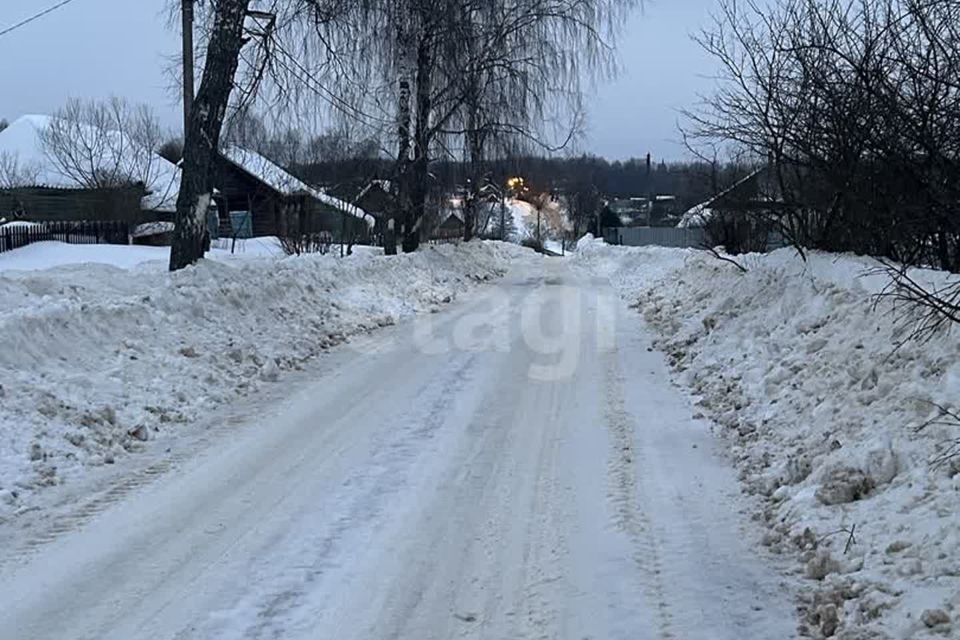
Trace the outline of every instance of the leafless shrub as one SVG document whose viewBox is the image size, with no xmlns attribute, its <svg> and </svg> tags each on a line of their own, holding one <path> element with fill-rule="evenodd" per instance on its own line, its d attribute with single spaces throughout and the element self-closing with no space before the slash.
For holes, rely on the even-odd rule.
<svg viewBox="0 0 960 640">
<path fill-rule="evenodd" d="M 769 226 L 762 216 L 752 215 L 748 212 L 725 210 L 714 210 L 706 223 L 704 229 L 709 247 L 723 246 L 727 254 L 736 255 L 745 253 L 762 252 L 767 249 L 767 241 Z"/>
<path fill-rule="evenodd" d="M 960 323 L 960 278 L 956 278 L 942 286 L 930 286 L 922 284 L 912 275 L 909 267 L 883 259 L 879 259 L 881 267 L 873 273 L 884 274 L 888 279 L 888 283 L 875 297 L 875 305 L 883 301 L 889 302 L 897 316 L 901 344 L 911 341 L 927 342 L 940 335 L 955 323 Z"/>
<path fill-rule="evenodd" d="M 732 264 L 742 273 L 747 273 L 748 269 L 739 262 L 733 258 L 720 252 L 716 246 L 708 244 L 701 246 L 701 249 L 711 254 L 718 260 Z"/>
<path fill-rule="evenodd" d="M 319 231 L 321 232 L 303 233 L 295 233 L 283 235 L 279 237 L 280 246 L 286 255 L 301 255 L 313 253 L 318 253 L 322 255 L 329 253 L 333 241 L 332 234 L 328 231 Z"/>
<path fill-rule="evenodd" d="M 835 531 L 825 534 L 818 539 L 816 543 L 816 547 L 822 545 L 824 541 L 837 535 L 846 534 L 847 538 L 843 552 L 844 555 L 848 554 L 853 545 L 858 544 L 855 536 L 856 530 L 856 525 L 855 523 L 849 527 L 842 527 Z"/>
<path fill-rule="evenodd" d="M 947 406 L 932 402 L 927 402 L 934 410 L 934 415 L 914 430 L 919 433 L 933 426 L 943 426 L 960 431 L 960 411 Z M 960 472 L 960 436 L 946 440 L 931 461 L 931 466 L 936 469 L 949 465 Z"/>
<path fill-rule="evenodd" d="M 717 92 L 705 97 L 702 107 L 688 114 L 692 140 L 744 150 L 769 168 L 772 215 L 784 236 L 800 247 L 881 256 L 901 263 L 960 272 L 960 0 L 778 0 L 768 3 L 722 0 L 715 26 L 699 38 L 702 45 L 723 67 Z"/>
</svg>

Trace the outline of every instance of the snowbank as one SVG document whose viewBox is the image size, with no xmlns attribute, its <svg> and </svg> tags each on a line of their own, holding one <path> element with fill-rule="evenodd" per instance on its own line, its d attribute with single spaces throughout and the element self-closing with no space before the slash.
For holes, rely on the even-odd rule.
<svg viewBox="0 0 960 640">
<path fill-rule="evenodd" d="M 148 264 L 156 270 L 163 271 L 168 268 L 170 247 L 97 244 L 69 244 L 53 241 L 46 241 L 31 244 L 11 251 L 0 253 L 0 273 L 16 271 L 32 271 L 72 265 L 97 264 L 113 266 L 125 269 Z M 215 245 L 208 254 L 208 258 L 223 262 L 242 260 L 252 257 L 279 256 L 283 253 L 275 237 L 261 237 L 237 241 L 236 253 L 230 253 L 230 240 L 214 241 Z"/>
<path fill-rule="evenodd" d="M 809 587 L 801 597 L 801 624 L 812 637 L 865 638 L 957 637 L 960 626 L 960 457 L 936 465 L 945 448 L 960 439 L 960 424 L 922 426 L 937 415 L 934 405 L 960 404 L 960 335 L 956 331 L 924 344 L 909 343 L 897 350 L 897 321 L 886 305 L 875 306 L 874 293 L 885 284 L 881 276 L 863 274 L 874 265 L 867 259 L 813 253 L 806 264 L 789 250 L 743 258 L 749 272 L 691 250 L 610 247 L 583 241 L 576 260 L 592 272 L 608 276 L 660 336 L 656 346 L 667 354 L 680 382 L 691 389 L 728 443 L 747 490 L 758 497 L 756 518 L 770 529 L 763 540 L 772 552 L 796 559 L 795 569 Z M 926 273 L 927 279 L 946 279 L 948 275 Z"/>
<path fill-rule="evenodd" d="M 126 269 L 106 264 L 79 264 L 40 271 L 0 271 L 0 518 L 30 507 L 40 487 L 61 483 L 81 473 L 87 465 L 113 464 L 156 439 L 186 428 L 199 416 L 258 389 L 352 335 L 392 323 L 411 314 L 435 309 L 472 285 L 501 275 L 512 257 L 526 252 L 506 244 L 478 243 L 430 247 L 414 254 L 387 258 L 372 251 L 359 251 L 347 260 L 315 255 L 293 258 L 252 257 L 230 261 L 206 260 L 194 267 L 170 275 L 164 263 L 151 262 Z M 142 258 L 151 247 L 117 247 Z M 136 258 L 113 263 L 136 263 Z"/>
</svg>

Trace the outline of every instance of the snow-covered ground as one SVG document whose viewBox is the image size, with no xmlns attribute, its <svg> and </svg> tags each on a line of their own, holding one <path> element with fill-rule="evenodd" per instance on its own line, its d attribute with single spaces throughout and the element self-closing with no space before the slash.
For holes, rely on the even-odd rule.
<svg viewBox="0 0 960 640">
<path fill-rule="evenodd" d="M 609 247 L 588 239 L 581 242 L 575 263 L 594 274 L 610 278 L 625 299 L 637 308 L 659 337 L 654 345 L 668 356 L 677 382 L 695 393 L 701 411 L 714 421 L 725 440 L 747 490 L 755 496 L 755 518 L 769 529 L 763 543 L 774 553 L 790 558 L 806 586 L 801 597 L 801 623 L 811 637 L 919 639 L 960 636 L 960 457 L 936 461 L 960 436 L 960 424 L 921 426 L 937 416 L 936 404 L 957 407 L 960 402 L 960 332 L 939 336 L 923 345 L 911 341 L 897 349 L 899 323 L 889 307 L 874 298 L 885 278 L 865 274 L 876 266 L 869 259 L 813 253 L 806 263 L 789 250 L 742 258 L 747 274 L 702 252 L 669 249 Z M 948 275 L 929 271 L 920 277 L 944 281 Z"/>
<path fill-rule="evenodd" d="M 170 247 L 97 244 L 69 244 L 51 241 L 35 243 L 12 251 L 0 253 L 0 273 L 25 270 L 38 270 L 69 265 L 100 264 L 127 269 L 151 262 L 158 271 L 166 269 L 169 259 Z M 239 240 L 232 254 L 229 241 L 216 241 L 207 258 L 228 262 L 252 257 L 281 256 L 282 251 L 276 238 L 264 237 Z"/>
<path fill-rule="evenodd" d="M 721 454 L 705 420 L 693 419 L 690 398 L 670 384 L 664 356 L 650 348 L 652 336 L 604 280 L 571 271 L 571 262 L 502 246 L 473 243 L 398 258 L 343 261 L 305 259 L 274 262 L 271 270 L 208 263 L 168 281 L 147 279 L 152 301 L 175 326 L 137 339 L 155 345 L 154 368 L 181 372 L 183 385 L 161 378 L 155 402 L 166 411 L 210 411 L 206 438 L 183 450 L 169 437 L 170 453 L 146 452 L 155 462 L 118 477 L 100 492 L 90 491 L 35 528 L 0 526 L 0 637 L 35 640 L 246 639 L 534 640 L 788 640 L 795 637 L 790 587 L 770 560 L 757 553 L 760 530 L 747 519 L 735 474 Z M 252 382 L 274 370 L 258 365 L 275 353 L 309 353 L 333 326 L 403 314 L 413 308 L 438 310 L 362 336 L 228 408 L 198 403 L 197 395 L 231 386 L 206 379 L 237 368 Z M 232 348 L 202 334 L 225 338 L 213 317 L 232 330 L 233 340 L 262 342 L 259 355 L 244 343 L 241 358 L 217 358 Z M 441 308 L 442 296 L 509 267 L 508 275 Z M 149 315 L 133 295 L 118 298 L 109 313 Z M 129 364 L 128 354 L 145 354 L 123 347 L 109 365 Z M 174 421 L 160 424 L 159 438 L 187 427 Z M 106 314 L 92 309 L 88 326 L 104 321 Z M 116 422 L 125 423 L 130 415 L 115 407 Z M 256 310 L 249 323 L 236 308 Z M 174 330 L 189 342 L 167 342 Z M 166 312 L 176 302 L 184 319 Z M 97 386 L 113 383 L 95 374 Z"/>
<path fill-rule="evenodd" d="M 281 257 L 269 239 L 246 241 L 237 255 L 218 249 L 199 265 L 174 274 L 166 272 L 167 248 L 40 243 L 0 255 L 0 520 L 32 508 L 39 488 L 71 481 L 91 466 L 119 464 L 131 453 L 176 437 L 203 416 L 277 381 L 332 345 L 415 313 L 433 311 L 473 285 L 497 277 L 520 248 L 495 243 L 431 247 L 412 255 L 387 258 L 361 246 L 345 261 L 329 256 Z"/>
</svg>

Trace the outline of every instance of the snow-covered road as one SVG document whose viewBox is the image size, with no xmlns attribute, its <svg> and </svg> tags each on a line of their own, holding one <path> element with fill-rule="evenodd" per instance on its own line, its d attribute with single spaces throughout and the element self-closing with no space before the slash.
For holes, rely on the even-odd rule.
<svg viewBox="0 0 960 640">
<path fill-rule="evenodd" d="M 737 483 L 704 423 L 693 419 L 689 400 L 670 383 L 662 355 L 653 351 L 638 315 L 624 306 L 606 283 L 581 275 L 560 259 L 520 266 L 506 278 L 435 314 L 371 334 L 329 356 L 314 379 L 183 460 L 137 477 L 130 489 L 107 494 L 96 509 L 79 504 L 43 534 L 0 553 L 0 635 L 4 639 L 293 638 L 447 640 L 451 638 L 638 640 L 779 640 L 794 637 L 794 610 L 776 569 L 755 553 L 755 533 L 743 516 Z"/>
</svg>

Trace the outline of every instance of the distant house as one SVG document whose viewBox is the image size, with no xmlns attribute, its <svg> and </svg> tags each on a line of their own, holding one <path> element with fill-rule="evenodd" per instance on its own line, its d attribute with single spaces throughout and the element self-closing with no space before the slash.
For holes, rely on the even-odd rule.
<svg viewBox="0 0 960 640">
<path fill-rule="evenodd" d="M 119 168 L 139 164 L 141 181 L 122 186 L 94 187 L 85 181 L 81 171 L 70 171 L 48 153 L 43 144 L 40 133 L 54 121 L 50 116 L 26 115 L 16 120 L 0 133 L 0 188 L 7 193 L 6 203 L 12 202 L 14 192 L 20 194 L 16 199 L 24 206 L 20 216 L 26 219 L 59 220 L 121 220 L 132 223 L 158 219 L 175 211 L 176 198 L 179 190 L 179 169 L 160 156 L 135 147 L 118 132 L 90 130 L 85 136 L 91 139 L 106 137 L 110 142 L 96 149 L 96 157 L 81 160 L 86 172 L 116 173 Z M 130 204 L 130 194 L 139 190 L 139 203 Z"/>
<path fill-rule="evenodd" d="M 387 180 L 375 179 L 366 184 L 355 197 L 354 201 L 356 205 L 377 219 L 385 218 L 392 214 L 395 207 L 395 199 L 391 191 L 392 187 L 391 182 Z"/>
<path fill-rule="evenodd" d="M 449 241 L 454 241 L 462 238 L 464 233 L 464 220 L 462 208 L 452 207 L 447 207 L 440 210 L 439 223 L 435 225 L 429 236 L 429 240 L 438 242 Z"/>
<path fill-rule="evenodd" d="M 221 154 L 214 181 L 217 191 L 214 198 L 219 211 L 220 235 L 237 237 L 283 235 L 328 231 L 337 241 L 345 231 L 348 238 L 354 240 L 365 238 L 374 224 L 374 219 L 361 208 L 334 197 L 322 190 L 311 187 L 263 155 L 237 147 L 227 147 Z"/>
<path fill-rule="evenodd" d="M 653 198 L 651 205 L 650 218 L 650 226 L 675 226 L 683 213 L 679 200 L 675 195 L 658 195 Z"/>
<path fill-rule="evenodd" d="M 55 121 L 51 117 L 34 115 L 21 117 L 0 133 L 0 218 L 44 221 L 119 221 L 130 225 L 136 235 L 157 229 L 144 223 L 173 221 L 180 187 L 180 168 L 157 155 L 137 148 L 119 133 L 72 125 L 89 149 L 96 147 L 97 153 L 84 158 L 81 172 L 48 152 L 41 133 Z M 360 208 L 309 186 L 261 154 L 235 147 L 222 150 L 213 175 L 214 199 L 212 223 L 223 236 L 240 237 L 328 232 L 335 239 L 363 240 L 368 236 L 375 220 Z M 99 171 L 106 175 L 138 175 L 144 180 L 117 187 L 91 187 Z M 142 242 L 163 242 L 169 233 L 151 234 L 136 237 Z"/>
<path fill-rule="evenodd" d="M 352 202 L 370 215 L 375 219 L 374 233 L 380 236 L 387 230 L 388 222 L 391 217 L 396 215 L 397 210 L 396 199 L 392 191 L 392 185 L 389 180 L 375 179 L 365 184 L 353 197 Z"/>
<path fill-rule="evenodd" d="M 716 212 L 734 210 L 752 210 L 766 206 L 770 201 L 767 173 L 767 168 L 763 167 L 752 172 L 706 201 L 691 208 L 684 213 L 677 225 L 681 228 L 690 228 L 705 227 Z"/>
<path fill-rule="evenodd" d="M 620 226 L 628 227 L 635 226 L 649 226 L 650 222 L 651 202 L 649 198 L 643 197 L 633 197 L 629 198 L 620 198 L 610 201 L 607 205 L 612 213 L 620 220 Z"/>
</svg>

